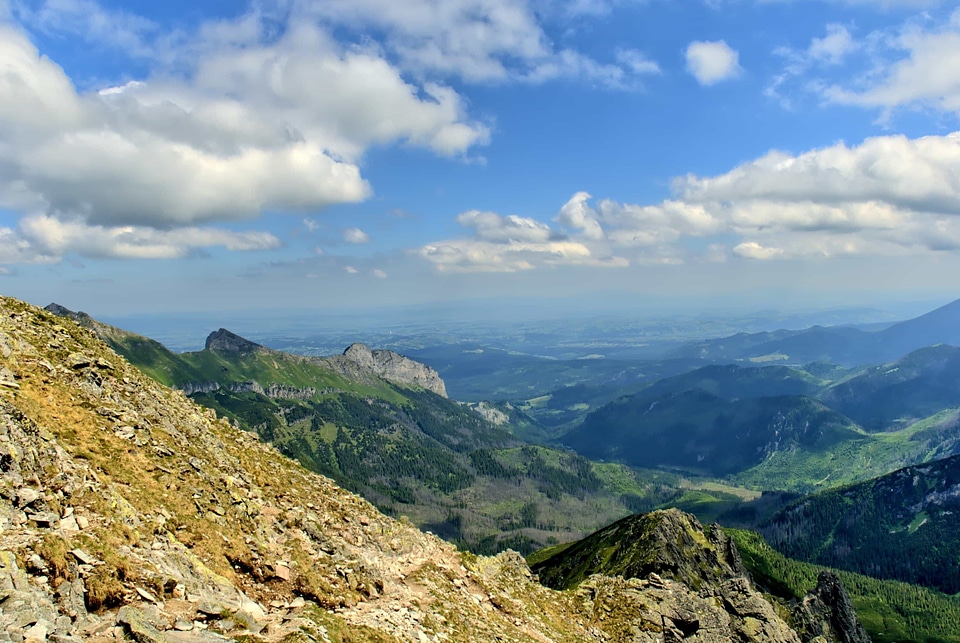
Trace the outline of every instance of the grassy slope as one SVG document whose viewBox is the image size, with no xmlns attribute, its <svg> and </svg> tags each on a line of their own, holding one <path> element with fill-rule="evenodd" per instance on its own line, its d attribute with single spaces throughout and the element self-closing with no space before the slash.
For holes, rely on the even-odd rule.
<svg viewBox="0 0 960 643">
<path fill-rule="evenodd" d="M 918 583 L 952 593 L 960 592 L 960 483 L 960 455 L 903 469 L 876 479 L 823 492 L 798 501 L 779 512 L 761 528 L 762 533 L 779 550 L 792 557 L 881 577 Z"/>
<path fill-rule="evenodd" d="M 881 580 L 850 572 L 835 570 L 851 597 L 859 618 L 875 643 L 942 641 L 952 643 L 960 642 L 960 599 L 930 589 L 895 581 Z M 790 559 L 773 549 L 756 533 L 739 530 L 726 530 L 735 541 L 744 563 L 757 583 L 779 598 L 788 600 L 801 598 L 816 582 L 819 566 Z"/>
</svg>

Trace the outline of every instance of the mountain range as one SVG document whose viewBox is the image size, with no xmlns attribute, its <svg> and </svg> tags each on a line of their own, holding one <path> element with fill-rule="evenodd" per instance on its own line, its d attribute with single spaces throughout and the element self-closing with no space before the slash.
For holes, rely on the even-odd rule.
<svg viewBox="0 0 960 643">
<path fill-rule="evenodd" d="M 0 462 L 0 579 L 3 631 L 12 641 L 133 640 L 141 642 L 272 641 L 406 642 L 477 641 L 544 642 L 634 640 L 651 642 L 680 634 L 705 642 L 807 643 L 811 630 L 796 631 L 745 577 L 737 576 L 717 584 L 709 569 L 686 579 L 700 589 L 651 573 L 647 580 L 596 575 L 580 583 L 576 592 L 560 593 L 538 584 L 524 560 L 510 551 L 493 558 L 477 557 L 377 511 L 372 505 L 295 463 L 252 435 L 144 375 L 79 325 L 11 299 L 0 298 L 0 437 L 5 447 Z M 825 641 L 847 641 L 823 613 L 816 616 Z M 693 526 L 693 546 L 716 539 Z M 672 541 L 682 534 L 666 531 L 657 537 Z M 830 613 L 845 605 L 836 601 L 826 606 Z"/>
<path fill-rule="evenodd" d="M 936 344 L 960 345 L 960 299 L 921 316 L 898 323 L 879 331 L 872 332 L 850 327 L 828 327 L 816 326 L 802 330 L 784 330 L 762 333 L 743 333 L 724 338 L 692 343 L 668 353 L 670 358 L 691 358 L 717 362 L 722 361 L 781 361 L 792 364 L 827 361 L 846 366 L 859 366 L 889 362 L 917 349 Z"/>
<path fill-rule="evenodd" d="M 327 475 L 349 490 L 359 493 L 390 515 L 407 515 L 415 524 L 479 552 L 493 553 L 509 546 L 526 553 L 557 539 L 576 538 L 634 510 L 651 509 L 674 493 L 620 465 L 597 466 L 573 452 L 525 444 L 497 414 L 481 413 L 446 398 L 444 383 L 435 370 L 390 351 L 373 350 L 354 343 L 341 355 L 323 358 L 294 355 L 266 348 L 222 328 L 210 334 L 202 351 L 175 354 L 158 343 L 53 304 L 47 310 L 77 321 L 159 382 L 176 387 L 201 404 L 250 431 L 315 472 Z"/>
</svg>

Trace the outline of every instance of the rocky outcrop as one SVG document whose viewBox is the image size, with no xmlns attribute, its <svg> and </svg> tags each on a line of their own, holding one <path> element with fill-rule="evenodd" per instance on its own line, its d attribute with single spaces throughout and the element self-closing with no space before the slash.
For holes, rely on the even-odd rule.
<svg viewBox="0 0 960 643">
<path fill-rule="evenodd" d="M 554 588 L 576 588 L 587 610 L 597 611 L 618 624 L 626 640 L 641 641 L 686 640 L 709 641 L 779 641 L 785 643 L 870 643 L 846 593 L 835 574 L 822 572 L 816 588 L 794 609 L 792 618 L 798 625 L 791 629 L 771 603 L 752 585 L 735 543 L 715 524 L 705 531 L 695 517 L 673 508 L 626 518 L 533 565 L 541 581 Z"/>
<path fill-rule="evenodd" d="M 798 635 L 775 613 L 774 608 L 755 591 L 746 579 L 731 579 L 706 592 L 694 592 L 682 584 L 652 574 L 647 578 L 614 578 L 598 575 L 589 578 L 577 588 L 576 594 L 586 612 L 593 615 L 610 635 L 612 640 L 651 643 L 694 641 L 701 643 L 755 642 L 800 643 Z"/>
<path fill-rule="evenodd" d="M 339 371 L 346 376 L 354 378 L 363 377 L 364 374 L 372 374 L 405 386 L 416 386 L 433 392 L 447 398 L 445 386 L 437 371 L 432 368 L 389 350 L 372 350 L 363 344 L 355 343 L 346 349 L 341 356 L 326 359 Z"/>
<path fill-rule="evenodd" d="M 718 525 L 714 525 L 706 532 L 694 516 L 675 509 L 669 509 L 627 517 L 579 541 L 555 556 L 534 565 L 533 569 L 547 586 L 560 589 L 573 587 L 589 576 L 599 574 L 629 578 L 645 578 L 652 573 L 680 582 L 694 589 L 747 575 L 734 544 L 722 531 Z"/>
<path fill-rule="evenodd" d="M 244 355 L 269 351 L 266 347 L 246 339 L 221 327 L 220 329 L 209 334 L 205 342 L 205 349 L 209 351 L 225 355 L 235 354 Z"/>
<path fill-rule="evenodd" d="M 246 382 L 230 383 L 223 384 L 216 382 L 192 382 L 177 386 L 177 389 L 183 391 L 185 395 L 191 396 L 200 393 L 210 393 L 223 389 L 235 393 L 252 392 L 272 398 L 283 399 L 309 400 L 318 395 L 333 389 L 318 389 L 311 387 L 296 387 L 278 384 L 271 384 L 265 387 L 255 380 Z"/>
<path fill-rule="evenodd" d="M 839 579 L 834 573 L 825 570 L 820 572 L 816 587 L 797 604 L 793 611 L 793 619 L 803 643 L 826 641 L 832 643 L 871 643 L 870 638 L 857 618 L 853 605 L 845 589 Z"/>
</svg>

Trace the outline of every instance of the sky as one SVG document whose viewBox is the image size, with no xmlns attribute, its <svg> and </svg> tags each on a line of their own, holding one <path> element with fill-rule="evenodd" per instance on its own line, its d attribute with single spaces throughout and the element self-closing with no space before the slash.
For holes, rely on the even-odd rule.
<svg viewBox="0 0 960 643">
<path fill-rule="evenodd" d="M 960 10 L 953 1 L 921 0 L 261 0 L 256 1 L 0 0 L 0 293 L 107 315 L 222 310 L 318 309 L 457 301 L 529 301 L 539 298 L 653 300 L 727 300 L 756 309 L 796 302 L 829 305 L 960 293 Z"/>
</svg>

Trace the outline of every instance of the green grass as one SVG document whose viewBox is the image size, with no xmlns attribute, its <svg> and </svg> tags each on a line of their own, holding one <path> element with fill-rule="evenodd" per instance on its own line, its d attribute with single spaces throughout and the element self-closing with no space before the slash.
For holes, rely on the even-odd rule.
<svg viewBox="0 0 960 643">
<path fill-rule="evenodd" d="M 895 432 L 869 434 L 862 432 L 853 439 L 838 443 L 828 450 L 818 451 L 795 449 L 776 452 L 759 464 L 728 478 L 735 484 L 757 489 L 777 489 L 810 493 L 879 476 L 902 467 L 948 456 L 950 447 L 958 437 L 956 430 L 951 431 L 949 427 L 957 415 L 957 409 L 947 409 Z"/>
</svg>

